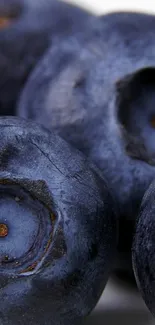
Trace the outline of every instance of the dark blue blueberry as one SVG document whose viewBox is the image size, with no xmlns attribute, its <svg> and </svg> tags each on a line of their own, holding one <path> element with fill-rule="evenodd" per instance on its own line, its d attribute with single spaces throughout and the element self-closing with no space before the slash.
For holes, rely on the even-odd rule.
<svg viewBox="0 0 155 325">
<path fill-rule="evenodd" d="M 50 44 L 57 40 L 60 42 L 61 38 L 65 38 L 69 34 L 75 34 L 85 29 L 88 22 L 91 17 L 89 13 L 75 6 L 54 0 L 0 0 L 0 115 L 11 115 L 15 114 L 16 101 L 22 88 L 25 83 L 30 72 Z"/>
<path fill-rule="evenodd" d="M 155 28 L 155 16 L 133 13 L 113 13 L 99 18 L 98 22 L 91 26 L 89 33 L 85 33 L 81 38 L 72 37 L 62 44 L 58 44 L 47 52 L 43 60 L 38 65 L 30 77 L 19 102 L 18 112 L 20 116 L 26 117 L 38 121 L 51 130 L 55 129 L 61 136 L 84 152 L 101 169 L 114 193 L 120 209 L 120 232 L 118 249 L 120 253 L 118 267 L 131 268 L 131 250 L 133 229 L 139 206 L 144 193 L 155 175 L 155 145 L 153 140 L 155 135 L 155 42 L 154 38 Z"/>
<path fill-rule="evenodd" d="M 115 204 L 104 179 L 98 175 L 98 170 L 82 154 L 56 135 L 42 128 L 35 123 L 16 118 L 0 118 L 0 134 L 1 138 L 0 147 L 0 325 L 7 325 L 29 324 L 36 325 L 72 325 L 79 321 L 94 308 L 104 288 L 115 262 L 117 238 L 117 216 Z"/>
<path fill-rule="evenodd" d="M 133 266 L 137 283 L 146 304 L 155 317 L 155 256 L 154 252 L 155 248 L 154 244 L 155 232 L 155 181 L 149 186 L 149 187 L 144 196 L 142 201 L 138 218 L 136 226 L 134 239 L 133 244 L 133 250 L 132 254 L 133 258 Z"/>
</svg>

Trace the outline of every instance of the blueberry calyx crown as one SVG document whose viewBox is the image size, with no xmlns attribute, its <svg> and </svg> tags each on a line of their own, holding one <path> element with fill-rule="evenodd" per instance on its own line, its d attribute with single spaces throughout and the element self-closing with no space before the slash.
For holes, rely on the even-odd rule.
<svg viewBox="0 0 155 325">
<path fill-rule="evenodd" d="M 42 191 L 38 192 L 38 182 L 45 183 L 40 181 L 36 182 L 32 182 L 28 180 L 22 180 L 0 179 L 0 274 L 10 274 L 15 276 L 22 275 L 30 275 L 39 270 L 52 242 L 55 217 L 47 202 L 39 196 Z"/>
</svg>

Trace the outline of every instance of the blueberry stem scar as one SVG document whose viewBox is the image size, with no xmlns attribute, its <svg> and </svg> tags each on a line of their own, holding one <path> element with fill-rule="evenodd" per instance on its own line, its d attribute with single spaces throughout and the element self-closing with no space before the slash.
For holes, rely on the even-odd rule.
<svg viewBox="0 0 155 325">
<path fill-rule="evenodd" d="M 150 123 L 153 129 L 154 127 L 155 129 L 155 116 L 154 114 L 151 118 Z"/>
<path fill-rule="evenodd" d="M 11 19 L 12 18 L 6 17 L 0 17 L 0 29 L 3 28 L 7 27 L 10 23 Z"/>
<path fill-rule="evenodd" d="M 8 234 L 8 228 L 6 224 L 0 223 L 0 237 L 6 237 Z"/>
</svg>

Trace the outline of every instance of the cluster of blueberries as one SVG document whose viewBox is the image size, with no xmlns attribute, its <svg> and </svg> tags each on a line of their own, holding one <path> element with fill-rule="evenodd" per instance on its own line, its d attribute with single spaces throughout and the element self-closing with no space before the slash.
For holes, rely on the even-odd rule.
<svg viewBox="0 0 155 325">
<path fill-rule="evenodd" d="M 0 0 L 0 178 L 0 325 L 67 325 L 78 324 L 96 305 L 113 270 L 134 275 L 140 291 L 150 311 L 155 314 L 155 180 L 155 16 L 139 13 L 120 12 L 97 16 L 70 4 L 55 0 Z"/>
</svg>

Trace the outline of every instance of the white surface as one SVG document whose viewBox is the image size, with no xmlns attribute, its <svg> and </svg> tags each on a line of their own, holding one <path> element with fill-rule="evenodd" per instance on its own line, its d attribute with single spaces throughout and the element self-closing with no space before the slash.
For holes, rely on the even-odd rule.
<svg viewBox="0 0 155 325">
<path fill-rule="evenodd" d="M 155 321 L 146 307 L 140 296 L 136 290 L 132 288 L 125 288 L 125 286 L 119 285 L 111 281 L 108 284 L 104 291 L 104 292 L 98 304 L 93 312 L 86 320 L 82 325 L 141 325 L 154 325 Z"/>
<path fill-rule="evenodd" d="M 110 11 L 115 10 L 135 10 L 152 13 L 154 12 L 155 14 L 155 1 L 151 0 L 144 0 L 146 1 L 138 0 L 123 1 L 121 0 L 94 0 L 96 1 L 88 0 L 67 0 L 67 2 L 76 3 L 83 7 L 88 8 L 93 12 L 99 14 Z"/>
<path fill-rule="evenodd" d="M 145 325 L 154 325 L 155 321 L 147 309 L 139 294 L 132 289 L 117 285 L 112 282 L 109 282 L 98 304 L 92 314 L 88 317 L 84 323 L 84 325 Z M 67 0 L 67 2 L 76 3 L 81 6 L 87 8 L 91 11 L 97 14 L 105 13 L 111 11 L 125 10 L 138 11 L 150 13 L 155 13 L 155 1 L 147 0 L 148 1 L 136 0 L 125 1 L 117 0 L 106 0 L 108 1 L 100 0 Z"/>
</svg>

